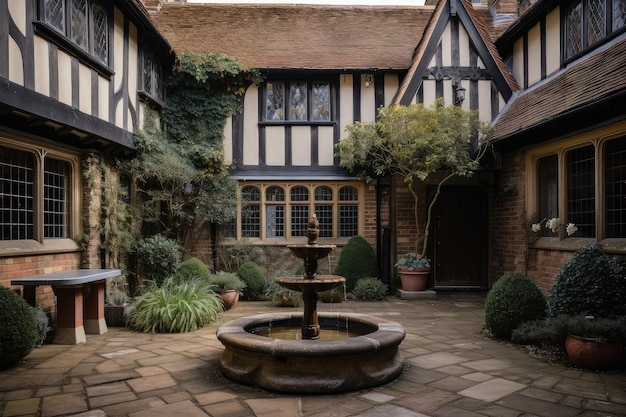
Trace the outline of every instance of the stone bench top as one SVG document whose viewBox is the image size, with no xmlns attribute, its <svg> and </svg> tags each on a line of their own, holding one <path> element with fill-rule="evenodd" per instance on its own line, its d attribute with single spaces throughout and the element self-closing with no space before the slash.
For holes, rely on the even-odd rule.
<svg viewBox="0 0 626 417">
<path fill-rule="evenodd" d="M 61 286 L 62 285 L 79 285 L 114 277 L 121 275 L 121 270 L 117 269 L 79 269 L 53 273 L 44 274 L 20 278 L 11 280 L 12 285 L 32 286 L 45 285 Z"/>
</svg>

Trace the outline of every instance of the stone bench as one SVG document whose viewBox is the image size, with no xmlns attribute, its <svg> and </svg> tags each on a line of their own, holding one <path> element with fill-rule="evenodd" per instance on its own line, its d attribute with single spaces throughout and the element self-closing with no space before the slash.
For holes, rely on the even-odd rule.
<svg viewBox="0 0 626 417">
<path fill-rule="evenodd" d="M 108 331 L 104 315 L 105 289 L 105 279 L 122 275 L 120 269 L 80 269 L 32 276 L 11 280 L 11 284 L 23 286 L 23 297 L 32 306 L 36 306 L 36 287 L 42 285 L 50 285 L 57 298 L 57 324 L 54 343 L 65 344 L 77 344 L 86 342 L 86 333 L 93 334 L 102 334 Z"/>
</svg>

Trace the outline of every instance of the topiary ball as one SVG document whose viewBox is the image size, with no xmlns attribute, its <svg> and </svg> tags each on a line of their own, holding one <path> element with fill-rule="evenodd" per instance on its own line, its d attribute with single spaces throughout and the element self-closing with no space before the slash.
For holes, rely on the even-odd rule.
<svg viewBox="0 0 626 417">
<path fill-rule="evenodd" d="M 349 291 L 353 290 L 358 280 L 369 277 L 378 277 L 377 257 L 372 247 L 369 242 L 362 237 L 358 235 L 351 238 L 347 243 L 341 252 L 335 272 L 336 275 L 343 276 L 346 280 L 346 286 Z"/>
<path fill-rule="evenodd" d="M 246 284 L 246 288 L 243 291 L 243 298 L 246 300 L 255 300 L 264 294 L 264 292 L 266 285 L 265 275 L 263 269 L 257 264 L 251 261 L 247 261 L 242 264 L 237 273 L 238 277 Z"/>
<path fill-rule="evenodd" d="M 183 282 L 198 278 L 205 280 L 208 280 L 211 276 L 211 271 L 200 259 L 196 258 L 189 258 L 178 265 L 175 275 L 175 282 Z"/>
<path fill-rule="evenodd" d="M 621 260 L 604 252 L 600 245 L 595 244 L 581 248 L 562 267 L 555 277 L 555 281 L 547 296 L 548 315 L 554 317 L 562 314 L 570 316 L 581 315 L 592 315 L 596 317 L 607 317 L 626 315 L 626 268 Z"/>
<path fill-rule="evenodd" d="M 0 285 L 0 369 L 5 369 L 17 364 L 25 357 L 39 344 L 40 338 L 38 325 L 34 311 L 15 291 L 7 287 Z"/>
<path fill-rule="evenodd" d="M 485 303 L 485 316 L 486 328 L 492 332 L 496 337 L 503 339 L 510 339 L 512 331 L 524 322 L 545 318 L 546 303 L 543 295 L 537 286 L 529 277 L 517 272 L 507 272 L 500 279 L 496 281 L 487 295 Z"/>
</svg>

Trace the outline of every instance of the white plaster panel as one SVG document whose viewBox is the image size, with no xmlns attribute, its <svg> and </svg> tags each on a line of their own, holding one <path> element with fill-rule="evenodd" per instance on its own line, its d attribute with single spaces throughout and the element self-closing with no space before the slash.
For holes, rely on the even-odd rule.
<svg viewBox="0 0 626 417">
<path fill-rule="evenodd" d="M 265 151 L 266 165 L 271 166 L 285 166 L 285 128 L 282 126 L 267 126 L 265 132 L 265 141 L 266 147 Z"/>
<path fill-rule="evenodd" d="M 115 119 L 114 124 L 119 127 L 123 129 L 124 128 L 123 121 L 123 116 L 125 109 L 123 105 L 123 101 L 119 100 L 116 105 L 115 110 Z"/>
<path fill-rule="evenodd" d="M 122 85 L 122 78 L 124 61 L 123 57 L 124 45 L 124 14 L 117 8 L 115 8 L 114 13 L 113 42 L 112 48 L 115 54 L 113 68 L 115 75 L 113 75 L 114 85 L 115 91 L 118 91 Z"/>
<path fill-rule="evenodd" d="M 102 76 L 98 76 L 98 116 L 105 121 L 109 121 L 109 108 L 110 102 L 109 91 L 110 81 Z"/>
<path fill-rule="evenodd" d="M 291 130 L 291 136 L 292 144 L 291 142 L 292 156 L 292 165 L 297 166 L 311 166 L 311 135 L 309 126 L 293 126 Z"/>
<path fill-rule="evenodd" d="M 48 70 L 49 66 L 49 55 L 48 42 L 38 36 L 34 36 L 34 65 L 36 69 L 35 72 L 35 91 L 46 96 L 50 96 L 50 74 Z"/>
<path fill-rule="evenodd" d="M 477 64 L 478 68 L 485 69 L 486 69 L 486 66 L 484 62 L 480 56 L 478 57 L 477 58 Z"/>
<path fill-rule="evenodd" d="M 137 108 L 138 102 L 138 96 L 137 92 L 139 88 L 138 86 L 139 78 L 139 51 L 137 39 L 138 38 L 136 25 L 130 24 L 129 27 L 129 45 L 128 68 L 128 77 L 127 84 L 128 82 L 129 99 L 134 107 Z M 129 124 L 126 128 L 127 130 L 132 131 L 132 122 L 131 115 L 129 114 L 128 118 Z M 130 108 L 127 110 L 130 112 Z"/>
<path fill-rule="evenodd" d="M 557 71 L 560 69 L 560 58 L 561 54 L 560 39 L 560 11 L 558 7 L 556 9 L 549 13 L 546 19 L 546 74 L 548 75 Z"/>
<path fill-rule="evenodd" d="M 541 80 L 541 36 L 540 25 L 536 24 L 528 33 L 528 84 L 531 85 Z"/>
<path fill-rule="evenodd" d="M 334 140 L 333 142 L 334 134 L 334 128 L 331 126 L 320 126 L 318 129 L 318 162 L 320 166 L 333 166 L 334 162 Z"/>
<path fill-rule="evenodd" d="M 442 35 L 441 43 L 442 47 L 442 66 L 452 66 L 451 55 L 451 40 L 450 27 L 450 23 L 448 23 Z"/>
<path fill-rule="evenodd" d="M 512 69 L 513 75 L 518 82 L 519 85 L 524 85 L 524 56 L 523 39 L 521 38 L 514 43 L 513 48 L 513 62 Z"/>
<path fill-rule="evenodd" d="M 344 74 L 340 76 L 339 95 L 339 99 L 340 105 L 339 110 L 340 124 L 340 137 L 346 137 L 347 135 L 345 130 L 346 126 L 354 122 L 353 117 L 353 76 L 350 74 Z"/>
<path fill-rule="evenodd" d="M 228 165 L 232 164 L 233 160 L 233 147 L 232 142 L 233 138 L 232 133 L 232 128 L 233 124 L 232 121 L 232 117 L 227 117 L 224 129 L 224 138 L 223 143 L 224 159 L 226 164 Z"/>
<path fill-rule="evenodd" d="M 23 59 L 19 48 L 16 42 L 11 38 L 9 38 L 9 80 L 23 86 L 24 84 Z"/>
<path fill-rule="evenodd" d="M 436 98 L 436 82 L 433 78 L 428 80 L 423 80 L 423 87 L 422 85 L 423 93 L 423 102 L 426 106 L 430 106 L 435 102 Z"/>
<path fill-rule="evenodd" d="M 59 50 L 57 55 L 58 57 L 58 89 L 59 101 L 68 105 L 72 106 L 72 89 L 71 76 L 72 72 L 71 67 L 71 56 L 64 52 Z"/>
<path fill-rule="evenodd" d="M 375 87 L 373 81 L 367 88 L 365 85 L 365 76 L 364 73 L 361 77 L 361 121 L 366 122 L 370 122 L 375 121 L 376 117 L 375 94 Z"/>
<path fill-rule="evenodd" d="M 446 106 L 454 104 L 454 95 L 455 93 L 451 79 L 444 79 L 443 82 L 443 95 L 444 103 Z M 466 94 L 469 92 L 466 88 Z M 430 106 L 432 103 L 427 104 Z M 470 100 L 465 100 L 468 101 Z"/>
<path fill-rule="evenodd" d="M 8 0 L 8 7 L 9 13 L 16 26 L 23 36 L 26 34 L 26 24 L 27 26 L 26 17 L 26 6 L 28 2 L 21 0 Z"/>
<path fill-rule="evenodd" d="M 478 80 L 478 104 L 479 120 L 483 122 L 491 122 L 491 110 L 494 105 L 498 105 L 498 103 L 491 103 L 491 88 L 492 80 Z"/>
<path fill-rule="evenodd" d="M 258 165 L 259 161 L 258 157 L 259 151 L 258 115 L 258 86 L 251 85 L 245 95 L 243 104 L 244 110 L 243 137 L 243 165 Z"/>
<path fill-rule="evenodd" d="M 395 74 L 386 74 L 384 77 L 384 102 L 386 107 L 389 107 L 399 87 L 399 77 Z"/>
<path fill-rule="evenodd" d="M 79 110 L 87 114 L 91 114 L 91 99 L 92 95 L 91 82 L 91 69 L 81 64 L 79 67 Z"/>
<path fill-rule="evenodd" d="M 470 66 L 470 43 L 469 36 L 463 25 L 459 25 L 459 50 L 460 66 Z"/>
</svg>

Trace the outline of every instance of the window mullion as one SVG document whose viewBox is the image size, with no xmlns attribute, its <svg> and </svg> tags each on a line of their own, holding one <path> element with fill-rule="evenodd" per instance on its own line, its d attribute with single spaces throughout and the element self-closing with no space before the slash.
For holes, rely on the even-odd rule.
<svg viewBox="0 0 626 417">
<path fill-rule="evenodd" d="M 596 241 L 602 240 L 605 236 L 605 224 L 604 220 L 605 208 L 605 203 L 604 194 L 606 193 L 605 186 L 604 158 L 602 157 L 604 146 L 600 146 L 596 143 L 594 144 L 595 160 L 595 183 L 596 219 L 595 217 L 596 225 Z"/>
<path fill-rule="evenodd" d="M 46 150 L 39 149 L 35 154 L 35 158 L 34 191 L 33 224 L 33 238 L 40 243 L 43 243 L 44 237 L 44 178 L 45 177 L 44 170 L 44 165 L 46 154 Z"/>
</svg>

